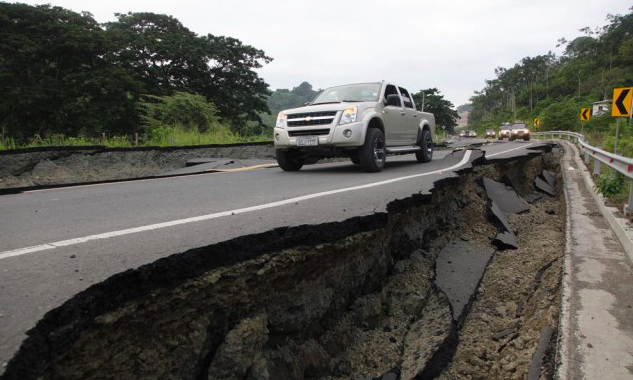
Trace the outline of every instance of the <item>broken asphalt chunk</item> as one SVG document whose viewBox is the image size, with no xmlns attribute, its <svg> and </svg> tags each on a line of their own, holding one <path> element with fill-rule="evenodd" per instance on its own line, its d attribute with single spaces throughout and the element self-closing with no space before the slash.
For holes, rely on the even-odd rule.
<svg viewBox="0 0 633 380">
<path fill-rule="evenodd" d="M 436 261 L 436 278 L 435 283 L 447 296 L 452 306 L 453 319 L 459 322 L 464 310 L 470 302 L 475 293 L 486 268 L 494 252 L 492 247 L 482 248 L 473 246 L 467 242 L 461 241 L 457 241 L 452 244 L 446 245 L 440 252 Z"/>
<path fill-rule="evenodd" d="M 516 191 L 510 186 L 506 186 L 504 183 L 498 182 L 488 178 L 484 178 L 483 182 L 486 193 L 489 200 L 495 202 L 503 212 L 516 214 L 529 211 L 530 207 L 526 201 L 517 195 Z"/>
<path fill-rule="evenodd" d="M 534 183 L 536 188 L 539 190 L 552 196 L 555 196 L 555 192 L 553 187 L 551 186 L 545 181 L 539 177 L 537 177 Z"/>
<path fill-rule="evenodd" d="M 518 249 L 518 245 L 516 236 L 513 232 L 505 231 L 500 233 L 496 237 L 492 239 L 492 244 L 496 246 L 499 250 L 512 249 Z"/>
<path fill-rule="evenodd" d="M 532 204 L 539 200 L 539 199 L 543 198 L 543 194 L 533 192 L 531 193 L 526 195 L 524 198 L 528 203 Z"/>
</svg>

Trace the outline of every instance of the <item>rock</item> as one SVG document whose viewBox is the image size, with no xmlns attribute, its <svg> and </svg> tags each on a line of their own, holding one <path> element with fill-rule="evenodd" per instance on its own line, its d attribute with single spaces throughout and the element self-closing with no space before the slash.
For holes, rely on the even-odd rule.
<svg viewBox="0 0 633 380">
<path fill-rule="evenodd" d="M 415 250 L 411 255 L 410 258 L 412 262 L 422 264 L 426 263 L 425 255 L 424 255 L 423 251 L 419 250 Z"/>
<path fill-rule="evenodd" d="M 397 380 L 397 374 L 393 372 L 389 372 L 389 373 L 384 374 L 381 379 L 382 380 Z"/>
<path fill-rule="evenodd" d="M 466 235 L 462 235 L 460 238 L 462 239 L 460 240 L 466 241 L 470 241 L 470 237 Z"/>
<path fill-rule="evenodd" d="M 514 334 L 518 331 L 514 328 L 510 328 L 499 332 L 492 335 L 492 338 L 496 341 L 498 341 L 509 335 Z"/>
<path fill-rule="evenodd" d="M 408 333 L 406 334 L 404 342 L 403 361 L 401 367 L 401 380 L 414 379 L 424 371 L 429 361 L 440 348 L 446 339 L 449 337 L 453 327 L 452 317 L 449 302 L 446 296 L 440 292 L 433 292 L 429 297 L 429 299 L 421 314 L 423 317 L 411 325 Z"/>
<path fill-rule="evenodd" d="M 398 261 L 394 266 L 393 270 L 395 274 L 400 274 L 404 272 L 406 268 L 404 261 Z"/>
<path fill-rule="evenodd" d="M 218 349 L 213 359 L 209 368 L 208 375 L 208 380 L 231 379 L 244 379 L 249 371 L 257 366 L 257 372 L 258 376 L 263 376 L 268 371 L 262 368 L 261 355 L 261 351 L 268 339 L 267 316 L 262 315 L 254 318 L 248 318 L 244 319 L 232 330 L 228 332 L 223 342 Z"/>
</svg>

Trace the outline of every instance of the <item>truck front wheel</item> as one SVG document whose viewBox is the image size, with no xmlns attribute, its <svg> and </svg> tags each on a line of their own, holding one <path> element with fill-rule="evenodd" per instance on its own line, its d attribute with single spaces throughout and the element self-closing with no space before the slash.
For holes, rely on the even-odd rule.
<svg viewBox="0 0 633 380">
<path fill-rule="evenodd" d="M 369 128 L 367 132 L 365 143 L 362 147 L 359 148 L 358 156 L 361 166 L 368 172 L 380 172 L 383 168 L 385 163 L 386 155 L 385 141 L 383 132 L 381 130 L 374 128 Z"/>
<path fill-rule="evenodd" d="M 420 140 L 417 145 L 421 147 L 421 150 L 415 152 L 417 161 L 421 163 L 428 162 L 432 160 L 433 150 L 433 143 L 431 133 L 427 130 L 423 130 L 421 135 Z"/>
<path fill-rule="evenodd" d="M 276 156 L 279 167 L 285 171 L 297 171 L 301 169 L 305 161 L 297 155 L 296 152 L 289 150 L 281 150 L 277 149 L 276 152 Z"/>
</svg>

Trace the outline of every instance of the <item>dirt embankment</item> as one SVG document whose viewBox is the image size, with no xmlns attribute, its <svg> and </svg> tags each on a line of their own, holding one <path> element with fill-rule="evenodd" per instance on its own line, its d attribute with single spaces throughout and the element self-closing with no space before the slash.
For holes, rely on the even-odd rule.
<svg viewBox="0 0 633 380">
<path fill-rule="evenodd" d="M 487 220 L 489 202 L 482 184 L 484 178 L 506 182 L 522 196 L 533 190 L 534 180 L 544 168 L 558 172 L 557 162 L 551 153 L 493 165 L 480 165 L 458 177 L 438 183 L 432 196 L 416 196 L 390 203 L 387 214 L 376 214 L 327 225 L 294 227 L 241 238 L 173 256 L 114 277 L 85 291 L 45 317 L 34 330 L 5 372 L 5 379 L 122 379 L 391 379 L 464 378 L 491 379 L 526 378 L 543 328 L 557 328 L 564 214 L 559 197 L 545 196 L 521 214 L 511 215 L 508 222 L 518 236 L 519 250 L 495 251 L 487 268 L 474 281 L 471 294 L 456 296 L 440 285 L 438 267 L 453 264 L 437 262 L 448 256 L 442 253 L 465 242 L 473 252 L 494 251 L 489 241 L 500 231 Z M 553 363 L 551 350 L 538 370 L 546 379 Z M 463 312 L 455 313 L 458 301 Z"/>
<path fill-rule="evenodd" d="M 79 183 L 149 177 L 175 169 L 184 168 L 188 159 L 212 157 L 240 159 L 254 158 L 275 159 L 273 143 L 253 143 L 182 148 L 133 148 L 107 149 L 102 147 L 57 149 L 35 149 L 0 152 L 0 188 L 7 188 Z"/>
</svg>

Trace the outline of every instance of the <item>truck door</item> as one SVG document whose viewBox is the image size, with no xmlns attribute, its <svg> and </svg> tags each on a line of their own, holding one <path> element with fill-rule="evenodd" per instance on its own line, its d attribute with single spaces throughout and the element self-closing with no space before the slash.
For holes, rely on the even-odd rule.
<svg viewBox="0 0 633 380">
<path fill-rule="evenodd" d="M 413 145 L 417 142 L 418 132 L 419 117 L 414 105 L 412 98 L 406 89 L 399 87 L 399 91 L 400 91 L 403 102 L 405 115 L 404 120 L 402 127 L 401 135 L 403 142 L 409 145 Z"/>
<path fill-rule="evenodd" d="M 395 94 L 399 96 L 400 102 L 400 106 L 393 106 L 389 105 L 384 107 L 382 112 L 384 123 L 386 144 L 390 146 L 407 144 L 403 140 L 402 132 L 404 128 L 406 115 L 401 97 L 395 85 L 386 85 L 383 100 L 386 100 L 388 95 Z"/>
</svg>

